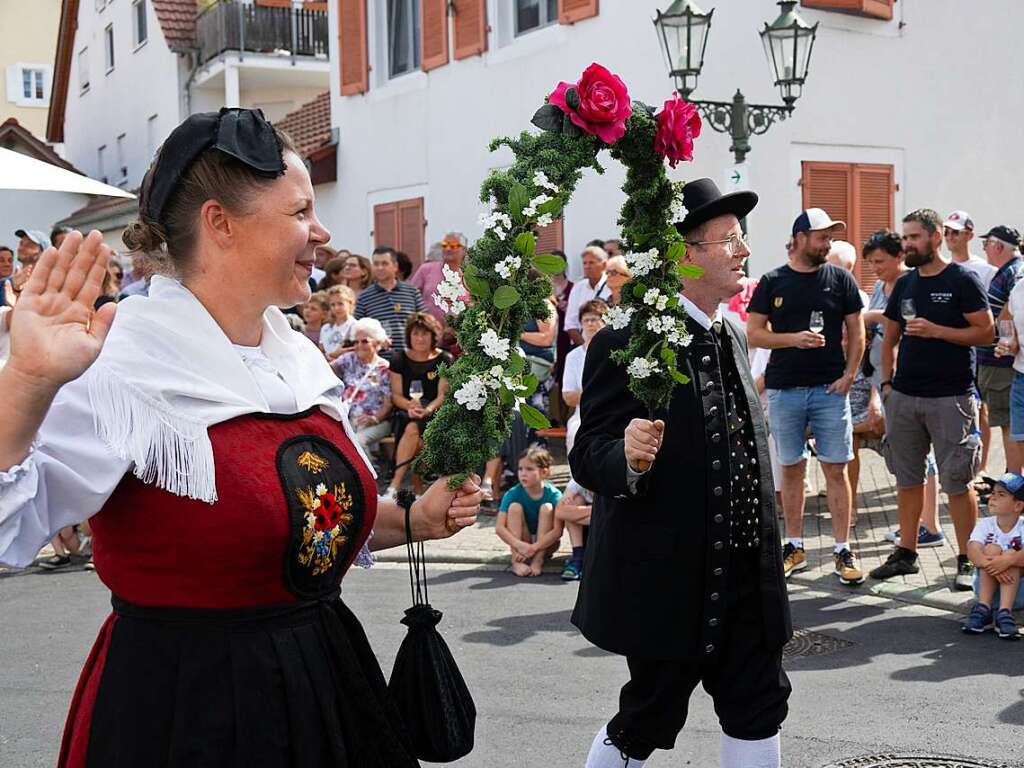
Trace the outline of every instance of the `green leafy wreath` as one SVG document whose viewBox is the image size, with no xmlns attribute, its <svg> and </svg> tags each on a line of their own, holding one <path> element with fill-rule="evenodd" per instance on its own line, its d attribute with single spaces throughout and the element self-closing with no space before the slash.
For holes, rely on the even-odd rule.
<svg viewBox="0 0 1024 768">
<path fill-rule="evenodd" d="M 614 353 L 614 359 L 628 368 L 630 390 L 652 413 L 668 404 L 674 385 L 689 381 L 677 368 L 679 350 L 691 343 L 678 295 L 682 279 L 700 277 L 701 269 L 684 263 L 686 246 L 673 224 L 687 215 L 681 201 L 682 183 L 669 181 L 663 164 L 692 159 L 693 142 L 702 127 L 695 107 L 673 96 L 660 111 L 630 98 L 620 78 L 596 63 L 589 66 L 575 85 L 561 82 L 531 120 L 542 132 L 492 140 L 490 151 L 507 145 L 516 156 L 512 167 L 492 172 L 481 185 L 480 200 L 492 206 L 481 218 L 485 234 L 470 247 L 462 276 L 446 267 L 434 299 L 449 315 L 463 353 L 454 363 L 441 367 L 451 393 L 426 429 L 418 467 L 460 481 L 501 451 L 517 412 L 532 429 L 550 427 L 545 415 L 525 402 L 539 387 L 518 345 L 528 319 L 547 316 L 552 288 L 549 277 L 567 268 L 561 256 L 536 253 L 537 230 L 560 216 L 587 168 L 604 173 L 597 156 L 604 149 L 626 166 L 625 201 L 619 220 L 633 278 L 623 287 L 619 306 L 611 308 L 607 321 L 615 328 L 631 327 L 629 346 Z"/>
</svg>

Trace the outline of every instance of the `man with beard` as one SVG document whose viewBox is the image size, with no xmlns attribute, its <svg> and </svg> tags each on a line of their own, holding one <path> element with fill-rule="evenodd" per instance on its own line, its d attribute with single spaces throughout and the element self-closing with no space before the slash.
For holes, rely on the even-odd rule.
<svg viewBox="0 0 1024 768">
<path fill-rule="evenodd" d="M 922 511 L 926 460 L 930 445 L 934 447 L 941 487 L 947 494 L 959 550 L 955 589 L 970 590 L 973 586 L 973 567 L 966 556 L 967 544 L 977 516 L 977 500 L 969 484 L 979 468 L 981 447 L 977 427 L 977 406 L 973 395 L 974 347 L 990 343 L 993 338 L 993 320 L 984 288 L 974 273 L 957 262 L 946 262 L 941 258 L 942 220 L 934 210 L 920 209 L 903 218 L 903 244 L 906 265 L 913 269 L 896 282 L 885 311 L 886 327 L 883 343 L 881 389 L 886 417 L 886 461 L 897 480 L 901 540 L 887 561 L 869 574 L 876 580 L 917 572 L 917 533 Z M 899 345 L 898 366 L 894 350 Z"/>
<path fill-rule="evenodd" d="M 721 764 L 724 768 L 777 767 L 780 763 L 779 729 L 786 716 L 790 686 L 781 664 L 782 648 L 792 633 L 780 552 L 766 431 L 748 364 L 742 329 L 721 317 L 718 305 L 739 292 L 749 251 L 739 222 L 758 202 L 752 191 L 723 195 L 709 178 L 687 182 L 682 197 L 688 213 L 676 226 L 688 245 L 685 260 L 705 270 L 699 280 L 687 281 L 681 296 L 692 341 L 679 355 L 679 366 L 690 382 L 675 386 L 669 406 L 652 421 L 644 404 L 631 394 L 626 367 L 611 359 L 613 351 L 628 347 L 630 331 L 605 328 L 591 340 L 583 373 L 581 424 L 569 459 L 574 479 L 595 493 L 582 582 L 572 620 L 588 640 L 602 649 L 625 656 L 631 678 L 621 690 L 618 712 L 592 741 L 586 768 L 640 768 L 655 749 L 671 749 L 686 720 L 689 697 L 699 682 L 711 696 L 721 725 Z"/>
<path fill-rule="evenodd" d="M 834 232 L 847 226 L 831 219 L 823 209 L 811 208 L 800 214 L 793 224 L 788 263 L 762 276 L 750 301 L 747 331 L 750 345 L 772 350 L 765 374 L 772 434 L 783 470 L 782 495 L 786 526 L 786 542 L 783 550 L 784 576 L 807 568 L 803 537 L 803 523 L 808 426 L 814 435 L 817 455 L 826 479 L 828 508 L 832 519 L 834 542 L 834 572 L 843 585 L 857 585 L 865 580 L 848 542 L 852 502 L 846 464 L 853 458 L 853 436 L 849 392 L 858 371 L 864 350 L 863 302 L 855 279 L 848 271 L 827 262 Z M 844 328 L 847 342 L 844 360 Z"/>
</svg>

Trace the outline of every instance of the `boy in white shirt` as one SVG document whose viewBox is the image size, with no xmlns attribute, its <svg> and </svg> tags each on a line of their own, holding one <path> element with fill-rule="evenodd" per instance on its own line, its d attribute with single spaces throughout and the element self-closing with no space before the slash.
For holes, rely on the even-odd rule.
<svg viewBox="0 0 1024 768">
<path fill-rule="evenodd" d="M 1004 553 L 1018 554 L 1024 546 L 1024 520 L 1020 517 L 1024 509 L 1024 476 L 1009 472 L 996 479 L 984 478 L 993 488 L 988 504 L 990 515 L 978 521 L 970 536 L 967 551 L 968 556 L 979 570 L 978 600 L 962 628 L 965 633 L 983 633 L 992 622 L 999 638 L 1011 640 L 1019 639 L 1018 629 L 1011 612 L 1020 585 L 1022 568 L 1007 563 Z M 999 607 L 993 618 L 992 605 L 997 585 L 999 589 Z"/>
</svg>

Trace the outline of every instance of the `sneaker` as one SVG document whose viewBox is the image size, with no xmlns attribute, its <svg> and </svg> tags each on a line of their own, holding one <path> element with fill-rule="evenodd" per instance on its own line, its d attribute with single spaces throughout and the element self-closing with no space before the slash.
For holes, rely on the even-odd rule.
<svg viewBox="0 0 1024 768">
<path fill-rule="evenodd" d="M 919 572 L 916 552 L 896 546 L 885 563 L 871 571 L 869 575 L 876 580 L 883 580 L 902 575 L 915 574 Z"/>
<path fill-rule="evenodd" d="M 84 564 L 84 569 L 88 571 L 95 571 L 95 566 L 94 561 L 91 556 L 90 559 Z"/>
<path fill-rule="evenodd" d="M 482 494 L 483 501 L 494 501 L 493 484 L 489 481 L 484 481 L 480 487 Z"/>
<path fill-rule="evenodd" d="M 957 573 L 954 580 L 954 589 L 958 591 L 972 591 L 974 586 L 974 566 L 966 556 L 960 555 L 957 559 Z"/>
<path fill-rule="evenodd" d="M 992 623 L 993 619 L 992 611 L 990 607 L 979 602 L 973 606 L 967 620 L 960 626 L 963 632 L 969 634 L 980 634 L 986 631 Z"/>
<path fill-rule="evenodd" d="M 994 622 L 996 634 L 1000 639 L 1013 640 L 1018 640 L 1020 637 L 1016 623 L 1010 610 L 1002 608 L 996 612 Z"/>
<path fill-rule="evenodd" d="M 40 561 L 37 564 L 40 568 L 51 571 L 65 568 L 71 564 L 71 557 L 67 555 L 59 555 L 55 554 L 55 555 Z"/>
<path fill-rule="evenodd" d="M 943 532 L 932 533 L 925 526 L 920 526 L 918 533 L 917 542 L 918 549 L 940 547 L 946 543 L 946 538 Z M 901 546 L 901 539 L 899 529 L 890 533 L 885 533 L 884 538 L 888 541 L 892 541 L 896 546 Z"/>
<path fill-rule="evenodd" d="M 577 581 L 581 580 L 581 571 L 577 564 L 571 560 L 567 560 L 563 568 L 561 575 L 561 579 L 565 581 Z"/>
<path fill-rule="evenodd" d="M 789 578 L 794 572 L 805 570 L 808 566 L 807 565 L 805 550 L 794 546 L 787 542 L 784 546 L 782 554 L 783 556 L 783 568 L 785 578 Z"/>
<path fill-rule="evenodd" d="M 862 572 L 853 553 L 848 549 L 843 549 L 838 553 L 834 553 L 834 572 L 839 578 L 840 583 L 844 585 L 856 585 L 860 584 L 865 580 Z"/>
</svg>

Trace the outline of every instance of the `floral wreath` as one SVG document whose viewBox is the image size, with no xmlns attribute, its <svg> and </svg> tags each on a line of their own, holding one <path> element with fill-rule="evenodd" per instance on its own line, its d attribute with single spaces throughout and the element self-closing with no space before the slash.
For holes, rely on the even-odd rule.
<svg viewBox="0 0 1024 768">
<path fill-rule="evenodd" d="M 575 85 L 561 81 L 531 120 L 542 132 L 492 140 L 490 151 L 507 145 L 517 158 L 511 167 L 492 172 L 482 184 L 480 199 L 491 207 L 481 217 L 485 234 L 470 247 L 462 275 L 446 266 L 433 300 L 451 317 L 463 355 L 441 370 L 454 396 L 446 400 L 425 431 L 419 468 L 460 481 L 499 452 L 517 412 L 530 428 L 550 427 L 545 415 L 525 402 L 539 387 L 518 344 L 528 319 L 547 316 L 552 288 L 549 276 L 566 270 L 565 260 L 554 254 L 537 254 L 537 229 L 548 225 L 561 214 L 587 167 L 603 173 L 596 156 L 605 149 L 626 166 L 625 201 L 619 220 L 633 278 L 623 287 L 620 304 L 610 310 L 607 320 L 614 329 L 632 328 L 628 347 L 613 353 L 614 360 L 628 367 L 629 389 L 651 413 L 668 405 L 674 385 L 689 381 L 678 369 L 678 352 L 691 342 L 678 294 L 681 279 L 700 277 L 702 269 L 684 262 L 686 246 L 674 225 L 688 214 L 681 200 L 683 183 L 669 181 L 663 165 L 692 160 L 693 140 L 700 135 L 701 123 L 696 107 L 673 95 L 660 111 L 630 98 L 622 80 L 597 63 L 589 65 Z"/>
</svg>

